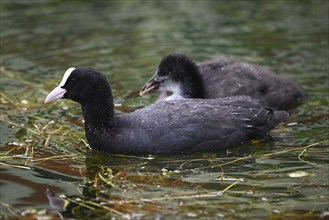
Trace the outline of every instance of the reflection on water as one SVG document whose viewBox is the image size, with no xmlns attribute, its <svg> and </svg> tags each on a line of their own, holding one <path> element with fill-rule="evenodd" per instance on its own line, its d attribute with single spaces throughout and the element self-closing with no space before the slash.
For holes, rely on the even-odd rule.
<svg viewBox="0 0 329 220">
<path fill-rule="evenodd" d="M 135 1 L 35 1 L 1 1 L 1 98 L 1 124 L 0 179 L 1 217 L 28 216 L 58 216 L 56 212 L 61 211 L 64 217 L 105 218 L 113 217 L 132 218 L 149 218 L 166 217 L 191 218 L 195 217 L 214 218 L 226 217 L 277 218 L 297 215 L 314 219 L 328 214 L 328 151 L 328 104 L 328 6 L 327 1 L 190 1 L 169 2 Z M 187 53 L 197 61 L 228 56 L 264 66 L 274 72 L 291 78 L 299 83 L 310 96 L 291 111 L 291 117 L 282 125 L 271 132 L 271 137 L 255 143 L 215 154 L 182 155 L 166 157 L 153 155 L 145 158 L 102 154 L 87 150 L 82 128 L 83 124 L 79 106 L 71 102 L 62 101 L 48 107 L 42 104 L 48 91 L 52 89 L 67 68 L 71 66 L 91 66 L 107 75 L 113 87 L 117 113 L 126 112 L 153 103 L 155 96 L 138 97 L 137 91 L 154 72 L 161 59 L 169 53 Z M 59 205 L 54 210 L 48 202 L 49 196 L 54 203 Z M 65 211 L 57 210 L 63 204 Z"/>
</svg>

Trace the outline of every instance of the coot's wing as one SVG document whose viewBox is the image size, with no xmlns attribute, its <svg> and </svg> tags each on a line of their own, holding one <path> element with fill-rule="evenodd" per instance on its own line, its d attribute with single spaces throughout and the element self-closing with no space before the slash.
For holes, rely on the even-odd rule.
<svg viewBox="0 0 329 220">
<path fill-rule="evenodd" d="M 163 101 L 129 114 L 131 126 L 135 128 L 131 130 L 129 137 L 138 136 L 144 137 L 143 140 L 139 140 L 139 147 L 146 147 L 150 153 L 169 153 L 207 151 L 215 151 L 224 148 L 237 146 L 245 143 L 252 138 L 261 136 L 271 129 L 281 121 L 287 117 L 286 113 L 277 116 L 278 113 L 266 108 L 261 108 L 258 102 L 247 97 L 229 97 L 231 98 L 206 100 L 189 99 L 170 101 Z M 142 135 L 135 132 L 144 132 Z M 131 123 L 133 119 L 134 123 Z"/>
</svg>

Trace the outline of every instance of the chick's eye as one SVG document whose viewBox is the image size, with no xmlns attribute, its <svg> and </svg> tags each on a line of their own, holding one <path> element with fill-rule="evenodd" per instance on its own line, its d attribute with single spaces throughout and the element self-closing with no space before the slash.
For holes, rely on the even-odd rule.
<svg viewBox="0 0 329 220">
<path fill-rule="evenodd" d="M 164 71 L 164 75 L 163 73 L 164 76 L 170 75 L 171 72 L 168 70 Z"/>
</svg>

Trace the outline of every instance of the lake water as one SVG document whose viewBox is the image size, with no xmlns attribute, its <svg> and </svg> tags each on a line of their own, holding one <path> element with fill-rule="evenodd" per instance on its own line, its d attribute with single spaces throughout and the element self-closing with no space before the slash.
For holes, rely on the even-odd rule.
<svg viewBox="0 0 329 220">
<path fill-rule="evenodd" d="M 207 1 L 117 1 L 1 0 L 1 85 L 0 208 L 0 218 L 7 219 L 162 219 L 234 219 L 239 218 L 262 219 L 316 219 L 329 217 L 329 125 L 328 26 L 329 4 L 327 0 Z M 51 105 L 42 104 L 46 96 L 60 80 L 65 70 L 72 66 L 92 67 L 104 73 L 111 82 L 118 114 L 131 111 L 154 102 L 156 94 L 138 98 L 138 90 L 155 71 L 161 59 L 170 53 L 185 53 L 197 61 L 226 57 L 231 57 L 263 66 L 277 74 L 294 79 L 309 95 L 292 110 L 289 119 L 270 132 L 270 137 L 236 148 L 213 154 L 200 154 L 169 156 L 154 155 L 141 157 L 105 154 L 86 149 L 80 105 L 63 99 Z"/>
</svg>

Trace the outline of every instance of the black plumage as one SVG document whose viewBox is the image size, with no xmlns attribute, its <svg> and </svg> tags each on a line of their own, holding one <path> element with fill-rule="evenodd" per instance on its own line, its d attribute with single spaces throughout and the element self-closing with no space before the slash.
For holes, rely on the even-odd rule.
<svg viewBox="0 0 329 220">
<path fill-rule="evenodd" d="M 141 95 L 154 90 L 160 90 L 160 96 L 158 100 L 166 99 L 189 98 L 200 98 L 207 99 L 220 98 L 241 95 L 249 96 L 260 101 L 263 106 L 267 106 L 275 109 L 282 110 L 288 109 L 294 105 L 298 99 L 304 96 L 303 91 L 292 81 L 283 77 L 271 73 L 265 69 L 258 66 L 235 60 L 223 59 L 203 62 L 198 64 L 185 55 L 179 54 L 174 54 L 166 57 L 161 61 L 155 74 L 144 86 L 140 92 Z"/>
<path fill-rule="evenodd" d="M 130 113 L 125 113 L 118 115 L 114 114 L 113 100 L 110 85 L 104 75 L 90 68 L 70 68 L 65 74 L 61 83 L 46 98 L 45 103 L 54 101 L 60 98 L 66 98 L 80 103 L 85 121 L 85 131 L 88 142 L 93 149 L 114 153 L 131 154 L 162 154 L 219 151 L 225 148 L 233 147 L 248 143 L 251 139 L 263 136 L 289 115 L 283 111 L 275 111 L 260 106 L 259 102 L 248 97 L 240 96 L 217 99 L 187 99 L 167 101 L 162 101 Z"/>
</svg>

